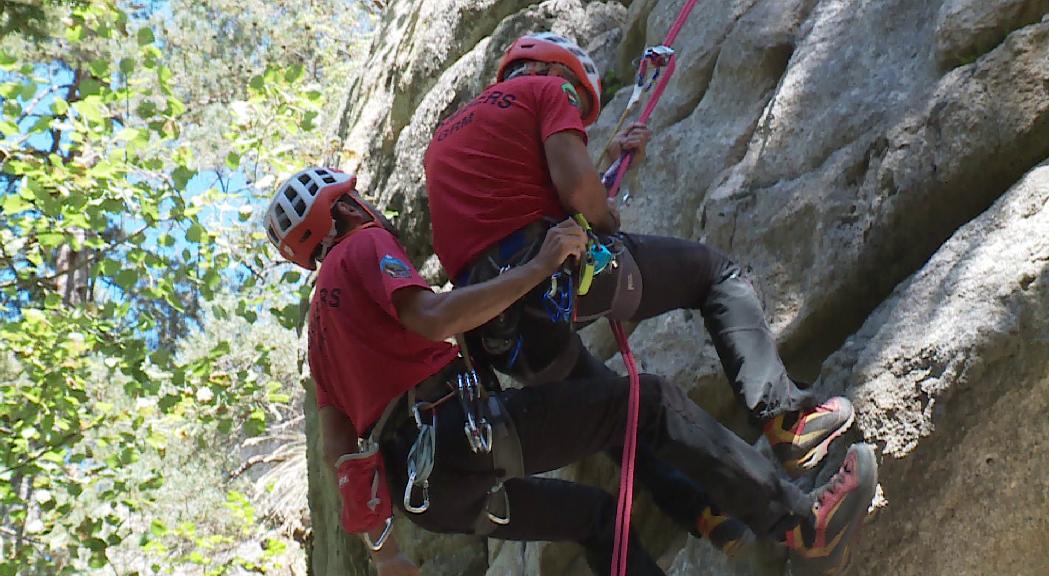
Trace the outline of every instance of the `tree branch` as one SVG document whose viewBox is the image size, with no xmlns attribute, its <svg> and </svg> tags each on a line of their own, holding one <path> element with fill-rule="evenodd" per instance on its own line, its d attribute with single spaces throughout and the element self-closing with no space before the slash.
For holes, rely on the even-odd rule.
<svg viewBox="0 0 1049 576">
<path fill-rule="evenodd" d="M 22 113 L 14 124 L 19 125 L 22 121 L 31 116 L 34 115 L 35 109 L 42 101 L 47 96 L 64 88 L 69 88 L 71 84 L 61 84 L 57 85 L 52 85 L 34 97 L 23 109 Z M 56 115 L 55 118 L 65 115 Z"/>
<path fill-rule="evenodd" d="M 36 453 L 30 456 L 21 462 L 4 469 L 0 471 L 0 476 L 5 474 L 23 469 L 41 458 L 47 452 L 63 446 L 69 440 L 78 435 L 82 434 L 90 428 L 90 426 L 82 430 L 76 432 L 72 432 L 60 438 L 58 442 L 41 447 Z"/>
<path fill-rule="evenodd" d="M 147 225 L 123 239 L 98 250 L 94 253 L 92 258 L 88 258 L 81 264 L 74 266 L 68 266 L 49 275 L 45 276 L 28 279 L 26 281 L 16 280 L 11 282 L 0 284 L 0 289 L 27 284 L 39 284 L 52 281 L 79 268 L 92 265 L 100 261 L 102 257 L 116 249 L 126 244 L 133 238 L 142 234 L 150 227 Z M 5 252 L 4 254 L 5 258 L 9 258 Z M 13 270 L 13 262 L 11 265 Z"/>
<path fill-rule="evenodd" d="M 229 474 L 227 480 L 232 480 L 238 478 L 251 468 L 259 464 L 267 464 L 275 462 L 282 462 L 290 459 L 292 455 L 282 454 L 271 454 L 267 455 L 258 455 L 250 457 L 246 462 Z"/>
</svg>

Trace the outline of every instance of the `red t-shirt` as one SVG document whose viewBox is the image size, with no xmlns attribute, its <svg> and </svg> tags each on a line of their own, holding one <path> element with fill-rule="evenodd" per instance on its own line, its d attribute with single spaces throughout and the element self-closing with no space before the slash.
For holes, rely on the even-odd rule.
<svg viewBox="0 0 1049 576">
<path fill-rule="evenodd" d="M 443 123 L 436 131 L 427 150 L 424 161 L 435 252 L 451 278 L 455 278 L 465 265 L 490 246 L 517 230 L 545 216 L 561 219 L 566 216 L 550 177 L 543 142 L 553 134 L 572 129 L 587 138 L 576 102 L 579 98 L 569 82 L 557 76 L 522 76 L 490 86 Z"/>
<path fill-rule="evenodd" d="M 400 322 L 391 298 L 395 291 L 409 286 L 430 287 L 412 265 L 395 237 L 385 229 L 374 227 L 354 232 L 335 246 L 326 257 L 320 270 L 311 304 L 308 337 L 309 363 L 316 386 L 317 408 L 331 405 L 350 418 L 359 435 L 375 422 L 391 400 L 441 369 L 457 356 L 457 349 L 446 342 L 430 341 L 404 327 Z"/>
</svg>

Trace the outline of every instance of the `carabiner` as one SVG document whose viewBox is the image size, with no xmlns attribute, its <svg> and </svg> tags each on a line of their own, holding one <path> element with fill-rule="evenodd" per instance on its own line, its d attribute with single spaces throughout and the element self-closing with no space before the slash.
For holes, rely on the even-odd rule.
<svg viewBox="0 0 1049 576">
<path fill-rule="evenodd" d="M 406 486 L 403 499 L 403 504 L 406 511 L 415 514 L 421 514 L 426 512 L 430 506 L 428 487 L 428 480 L 424 480 L 422 485 L 423 499 L 420 505 L 416 506 L 412 504 L 412 493 L 415 486 L 415 478 L 414 474 L 410 474 Z"/>
<path fill-rule="evenodd" d="M 675 52 L 671 47 L 664 45 L 659 45 L 647 47 L 643 57 L 649 60 L 658 68 L 664 67 L 668 65 L 671 57 L 674 56 Z"/>
<path fill-rule="evenodd" d="M 380 551 L 390 535 L 393 521 L 392 517 L 386 519 L 385 527 L 377 540 L 373 543 L 368 533 L 364 533 L 362 536 L 365 543 L 371 551 Z"/>
</svg>

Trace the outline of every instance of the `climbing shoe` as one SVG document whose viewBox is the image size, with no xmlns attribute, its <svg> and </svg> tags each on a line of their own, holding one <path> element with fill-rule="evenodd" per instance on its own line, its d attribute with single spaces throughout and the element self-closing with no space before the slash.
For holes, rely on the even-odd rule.
<svg viewBox="0 0 1049 576">
<path fill-rule="evenodd" d="M 730 557 L 735 556 L 755 540 L 753 533 L 744 523 L 737 519 L 720 513 L 710 506 L 705 506 L 696 521 L 694 536 L 708 538 L 709 542 Z"/>
<path fill-rule="evenodd" d="M 764 433 L 768 440 L 775 455 L 790 475 L 796 477 L 813 468 L 824 458 L 832 441 L 846 431 L 852 424 L 854 417 L 853 405 L 845 398 L 835 397 L 810 410 L 779 415 L 768 421 L 764 427 Z"/>
<path fill-rule="evenodd" d="M 815 489 L 811 494 L 814 500 L 812 518 L 804 519 L 786 535 L 786 544 L 790 551 L 791 573 L 797 576 L 835 576 L 842 573 L 848 566 L 853 546 L 857 540 L 863 520 L 874 497 L 877 483 L 877 462 L 873 448 L 866 444 L 857 444 L 850 447 L 841 467 L 828 483 Z"/>
</svg>

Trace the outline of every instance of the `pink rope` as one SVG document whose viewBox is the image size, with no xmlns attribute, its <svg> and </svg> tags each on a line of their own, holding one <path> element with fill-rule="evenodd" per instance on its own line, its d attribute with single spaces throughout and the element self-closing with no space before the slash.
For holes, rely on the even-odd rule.
<svg viewBox="0 0 1049 576">
<path fill-rule="evenodd" d="M 638 370 L 622 325 L 619 321 L 609 321 L 630 376 L 629 396 L 626 431 L 624 440 L 618 501 L 612 564 L 612 576 L 625 576 L 627 572 L 627 562 L 630 524 L 632 509 L 634 472 L 636 456 L 640 385 Z"/>
<path fill-rule="evenodd" d="M 671 46 L 685 23 L 690 13 L 697 2 L 697 0 L 688 0 L 682 8 L 677 18 L 671 27 L 664 41 L 663 45 L 667 46 Z"/>
<path fill-rule="evenodd" d="M 612 576 L 626 576 L 629 538 L 632 509 L 634 470 L 636 462 L 636 454 L 640 385 L 638 369 L 630 348 L 628 339 L 620 322 L 609 320 L 629 375 L 629 398 L 626 431 L 624 440 L 611 572 Z M 671 55 L 663 75 L 639 118 L 640 123 L 647 123 L 663 93 L 676 67 L 676 57 Z M 669 30 L 663 44 L 670 48 L 698 0 L 687 0 Z M 632 153 L 624 152 L 613 183 L 609 190 L 609 198 L 615 197 L 632 160 Z M 639 73 L 643 77 L 646 58 L 642 58 Z"/>
</svg>

